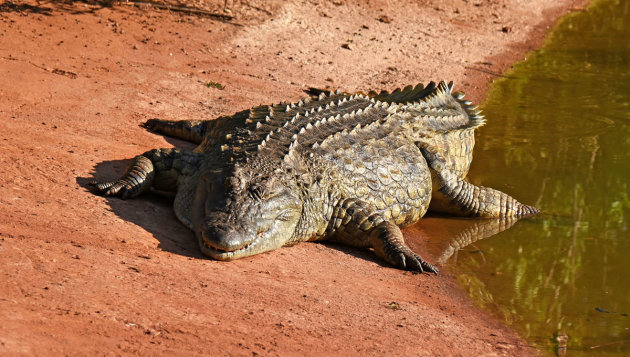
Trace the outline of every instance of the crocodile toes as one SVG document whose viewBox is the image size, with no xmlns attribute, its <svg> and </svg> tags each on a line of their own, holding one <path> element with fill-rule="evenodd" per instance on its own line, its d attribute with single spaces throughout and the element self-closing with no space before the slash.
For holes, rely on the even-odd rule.
<svg viewBox="0 0 630 357">
<path fill-rule="evenodd" d="M 411 271 L 421 273 L 424 271 L 421 264 L 416 257 L 409 255 L 403 255 L 402 263 L 402 267 L 403 269 Z"/>
<path fill-rule="evenodd" d="M 421 264 L 424 271 L 432 273 L 436 275 L 438 274 L 439 270 L 438 268 L 422 260 L 421 259 Z"/>
<path fill-rule="evenodd" d="M 155 118 L 153 118 L 146 121 L 146 122 L 140 125 L 140 126 L 150 130 L 154 130 L 155 124 L 159 122 L 159 119 Z"/>
<path fill-rule="evenodd" d="M 107 195 L 107 191 L 113 186 L 115 182 L 104 182 L 91 181 L 88 185 L 92 191 L 93 191 L 98 194 L 105 195 Z"/>
<path fill-rule="evenodd" d="M 420 273 L 427 272 L 437 274 L 439 270 L 434 266 L 426 262 L 418 255 L 414 253 L 409 254 L 401 254 L 402 258 L 402 267 L 407 270 L 416 272 Z"/>
<path fill-rule="evenodd" d="M 94 181 L 89 184 L 93 191 L 100 195 L 105 196 L 119 196 L 124 199 L 128 197 L 129 191 L 125 184 L 118 181 L 114 181 L 104 182 L 99 183 Z"/>
</svg>

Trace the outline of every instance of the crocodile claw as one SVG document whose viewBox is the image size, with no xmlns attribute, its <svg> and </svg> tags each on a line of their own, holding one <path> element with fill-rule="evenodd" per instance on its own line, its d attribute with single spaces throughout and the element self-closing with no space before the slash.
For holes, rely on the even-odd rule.
<svg viewBox="0 0 630 357">
<path fill-rule="evenodd" d="M 117 180 L 115 181 L 101 182 L 101 183 L 94 181 L 90 182 L 89 185 L 95 193 L 104 196 L 117 196 L 123 199 L 128 198 L 131 191 L 129 185 L 121 180 Z"/>
<path fill-rule="evenodd" d="M 430 264 L 425 261 L 417 254 L 410 251 L 406 254 L 402 253 L 400 255 L 400 266 L 407 270 L 416 272 L 421 273 L 425 272 L 432 273 L 437 275 L 438 271 L 438 268 Z"/>
</svg>

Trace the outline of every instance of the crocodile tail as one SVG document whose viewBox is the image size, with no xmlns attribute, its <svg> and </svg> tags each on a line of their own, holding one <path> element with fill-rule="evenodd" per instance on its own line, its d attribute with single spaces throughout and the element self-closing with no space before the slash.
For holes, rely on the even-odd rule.
<svg viewBox="0 0 630 357">
<path fill-rule="evenodd" d="M 367 96 L 377 101 L 384 102 L 391 104 L 414 105 L 420 105 L 426 108 L 452 109 L 456 114 L 460 114 L 464 120 L 457 122 L 454 126 L 449 123 L 442 123 L 437 125 L 430 123 L 436 127 L 445 126 L 444 131 L 463 129 L 473 129 L 485 125 L 485 119 L 478 107 L 474 105 L 470 101 L 463 99 L 465 95 L 463 91 L 453 92 L 454 84 L 453 82 L 442 81 L 438 84 L 432 81 L 425 85 L 420 83 L 415 86 L 409 85 L 403 88 L 398 88 L 391 92 L 385 91 L 378 92 L 370 91 Z M 316 96 L 327 91 L 315 88 L 310 88 L 305 92 L 311 95 Z M 442 119 L 439 115 L 437 119 Z"/>
<path fill-rule="evenodd" d="M 427 113 L 429 119 L 434 118 L 436 122 L 432 122 L 431 125 L 445 132 L 456 130 L 469 129 L 475 129 L 485 124 L 485 119 L 480 110 L 470 101 L 463 99 L 465 95 L 463 92 L 453 92 L 453 82 L 447 83 L 443 80 L 431 94 L 430 94 L 421 102 L 417 106 Z"/>
<path fill-rule="evenodd" d="M 415 87 L 410 85 L 403 88 L 399 88 L 390 93 L 387 91 L 382 91 L 379 93 L 372 91 L 368 93 L 368 96 L 382 102 L 401 104 L 404 104 L 422 101 L 431 94 L 434 93 L 437 87 L 435 82 L 431 82 L 425 86 L 421 83 L 416 85 Z"/>
<path fill-rule="evenodd" d="M 463 99 L 465 94 L 462 92 L 453 92 L 454 83 L 443 81 L 438 84 L 431 82 L 425 86 L 422 83 L 415 86 L 408 86 L 402 89 L 398 88 L 392 92 L 382 91 L 379 93 L 372 91 L 368 95 L 376 100 L 389 103 L 402 104 L 422 118 L 425 123 L 427 128 L 435 131 L 448 132 L 453 130 L 468 129 L 474 129 L 485 124 L 485 119 L 478 108 L 469 101 Z"/>
<path fill-rule="evenodd" d="M 465 93 L 461 91 L 456 92 L 452 92 L 453 82 L 448 83 L 448 92 L 459 104 L 463 110 L 469 118 L 469 122 L 468 127 L 474 129 L 483 126 L 486 122 L 485 117 L 481 114 L 481 110 L 475 105 L 470 101 L 464 99 Z"/>
</svg>

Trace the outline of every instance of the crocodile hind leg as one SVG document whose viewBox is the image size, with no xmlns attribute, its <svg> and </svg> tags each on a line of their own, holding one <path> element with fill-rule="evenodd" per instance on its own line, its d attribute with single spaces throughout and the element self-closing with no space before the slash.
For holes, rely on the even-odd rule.
<svg viewBox="0 0 630 357">
<path fill-rule="evenodd" d="M 523 217 L 533 215 L 540 212 L 534 207 L 523 204 L 505 193 L 488 187 L 474 185 L 459 177 L 456 172 L 447 166 L 446 161 L 437 150 L 432 149 L 430 145 L 419 147 L 429 166 L 434 172 L 434 183 L 436 187 L 432 200 L 436 201 L 436 206 L 432 201 L 431 210 L 439 206 L 438 210 L 453 214 L 491 218 L 512 217 Z"/>
<path fill-rule="evenodd" d="M 120 178 L 115 180 L 92 184 L 93 190 L 102 195 L 109 196 L 118 196 L 124 199 L 137 197 L 152 188 L 165 191 L 175 191 L 177 188 L 177 182 L 180 174 L 189 174 L 193 172 L 199 160 L 199 154 L 183 150 L 175 149 L 155 149 L 135 157 L 124 175 Z"/>
<path fill-rule="evenodd" d="M 348 245 L 365 248 L 372 248 L 375 254 L 390 264 L 399 268 L 419 272 L 429 272 L 437 274 L 438 268 L 426 262 L 406 245 L 402 232 L 396 224 L 388 220 L 372 206 L 357 199 L 346 199 L 335 208 L 328 230 L 332 235 L 334 240 Z"/>
<path fill-rule="evenodd" d="M 155 119 L 150 119 L 142 125 L 146 128 L 162 134 L 186 140 L 198 144 L 202 141 L 206 125 L 204 121 L 194 120 L 187 120 L 173 121 L 154 118 Z"/>
</svg>

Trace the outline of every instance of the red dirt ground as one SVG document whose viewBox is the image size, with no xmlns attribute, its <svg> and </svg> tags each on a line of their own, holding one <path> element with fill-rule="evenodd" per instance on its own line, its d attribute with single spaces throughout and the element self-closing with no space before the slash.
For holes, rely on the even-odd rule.
<svg viewBox="0 0 630 357">
<path fill-rule="evenodd" d="M 550 23 L 584 1 L 449 0 L 403 1 L 231 1 L 231 21 L 122 3 L 107 7 L 77 2 L 6 2 L 0 5 L 0 312 L 0 355 L 326 355 L 525 355 L 537 352 L 486 312 L 474 307 L 445 266 L 439 276 L 417 275 L 383 266 L 368 253 L 337 246 L 307 243 L 228 263 L 203 258 L 191 233 L 174 218 L 168 197 L 150 196 L 127 201 L 96 196 L 85 187 L 90 178 L 113 178 L 122 172 L 127 159 L 152 148 L 183 144 L 145 131 L 138 125 L 153 116 L 166 119 L 211 118 L 260 104 L 299 99 L 306 87 L 337 88 L 347 91 L 385 89 L 432 80 L 450 79 L 473 100 L 480 101 L 491 79 L 539 45 Z M 410 244 L 432 262 L 450 236 L 443 220 L 428 219 L 405 231 Z M 221 12 L 223 0 L 188 3 Z"/>
</svg>

